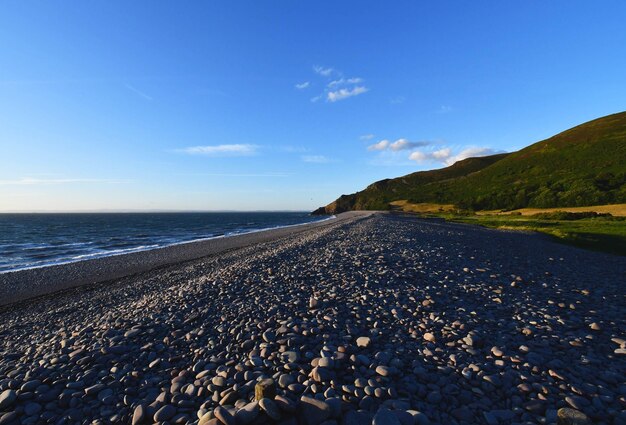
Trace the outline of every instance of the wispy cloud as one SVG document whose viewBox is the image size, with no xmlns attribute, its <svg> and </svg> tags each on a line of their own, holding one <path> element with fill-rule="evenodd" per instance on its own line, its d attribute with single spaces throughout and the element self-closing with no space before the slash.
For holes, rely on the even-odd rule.
<svg viewBox="0 0 626 425">
<path fill-rule="evenodd" d="M 302 161 L 310 163 L 318 163 L 320 164 L 334 162 L 334 160 L 322 155 L 304 155 L 300 157 Z"/>
<path fill-rule="evenodd" d="M 422 147 L 427 146 L 434 143 L 430 141 L 411 141 L 404 138 L 400 138 L 393 142 L 386 139 L 384 139 L 374 144 L 370 145 L 367 149 L 370 151 L 379 151 L 390 150 L 396 152 L 406 150 L 414 149 L 418 147 Z"/>
<path fill-rule="evenodd" d="M 295 88 L 302 90 L 308 88 L 310 86 L 310 82 L 308 81 L 306 81 L 295 85 Z"/>
<path fill-rule="evenodd" d="M 345 99 L 365 93 L 370 90 L 364 86 L 357 86 L 350 89 L 344 88 L 334 91 L 329 91 L 327 94 L 327 100 L 330 102 L 334 102 Z"/>
<path fill-rule="evenodd" d="M 247 144 L 223 144 L 217 145 L 194 146 L 175 150 L 178 152 L 193 155 L 216 156 L 214 157 L 223 156 L 251 156 L 256 154 L 259 148 L 257 145 Z"/>
<path fill-rule="evenodd" d="M 330 88 L 344 85 L 357 84 L 363 83 L 364 81 L 363 79 L 359 77 L 354 77 L 356 78 L 341 78 L 337 80 L 330 81 L 326 86 Z"/>
<path fill-rule="evenodd" d="M 313 68 L 314 72 L 322 76 L 327 77 L 328 77 L 336 73 L 336 70 L 331 67 L 324 67 L 317 65 L 316 64 Z"/>
<path fill-rule="evenodd" d="M 332 103 L 341 100 L 360 95 L 370 90 L 364 85 L 365 81 L 362 77 L 344 77 L 342 72 L 332 67 L 325 67 L 317 65 L 312 68 L 317 75 L 322 77 L 324 87 L 323 92 L 310 98 L 310 101 L 314 103 L 322 99 Z M 295 87 L 301 90 L 310 86 L 310 81 L 298 84 Z"/>
<path fill-rule="evenodd" d="M 372 139 L 376 136 L 373 134 L 365 134 L 358 137 L 360 138 L 358 139 L 366 141 Z"/>
<path fill-rule="evenodd" d="M 405 103 L 403 102 L 407 99 L 403 96 L 395 96 L 390 99 L 390 103 L 393 104 L 398 104 Z"/>
<path fill-rule="evenodd" d="M 124 183 L 128 180 L 106 179 L 75 178 L 68 178 L 46 179 L 25 177 L 20 179 L 8 180 L 0 180 L 0 186 L 20 186 L 43 185 L 57 185 L 62 184 L 85 183 Z"/>
<path fill-rule="evenodd" d="M 152 97 L 136 88 L 129 84 L 125 84 L 125 87 L 129 90 L 133 92 L 139 96 L 147 100 L 152 101 L 153 99 Z"/>
<path fill-rule="evenodd" d="M 447 105 L 441 105 L 435 112 L 439 114 L 446 114 L 452 112 L 453 108 L 451 106 Z"/>
<path fill-rule="evenodd" d="M 304 153 L 309 151 L 309 149 L 305 147 L 301 146 L 297 146 L 288 145 L 284 146 L 279 146 L 275 148 L 277 150 L 281 152 L 290 153 Z"/>
</svg>

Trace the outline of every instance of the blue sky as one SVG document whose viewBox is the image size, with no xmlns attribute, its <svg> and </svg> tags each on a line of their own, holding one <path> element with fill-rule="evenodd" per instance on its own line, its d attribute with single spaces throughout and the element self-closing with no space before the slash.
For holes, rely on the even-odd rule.
<svg viewBox="0 0 626 425">
<path fill-rule="evenodd" d="M 626 109 L 626 1 L 615 1 L 341 2 L 320 1 L 174 2 L 138 1 L 42 2 L 4 0 L 0 8 L 0 211 L 139 209 L 212 210 L 310 210 L 334 200 L 338 195 L 359 190 L 376 180 L 444 166 L 466 156 L 515 150 L 588 120 Z"/>
</svg>

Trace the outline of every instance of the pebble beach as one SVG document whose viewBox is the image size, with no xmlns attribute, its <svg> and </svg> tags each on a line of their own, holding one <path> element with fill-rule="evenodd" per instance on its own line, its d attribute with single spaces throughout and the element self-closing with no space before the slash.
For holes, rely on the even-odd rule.
<svg viewBox="0 0 626 425">
<path fill-rule="evenodd" d="M 383 213 L 351 213 L 338 219 L 275 233 L 260 232 L 241 243 L 220 248 L 177 247 L 180 256 L 148 263 L 135 253 L 135 265 L 123 273 L 107 262 L 60 266 L 53 272 L 31 271 L 39 283 L 31 299 L 23 287 L 15 301 L 5 294 L 0 313 L 0 424 L 166 424 L 237 425 L 260 424 L 306 425 L 545 424 L 569 423 L 626 424 L 626 258 L 560 245 L 541 235 L 508 232 Z M 70 268 L 77 277 L 72 282 L 55 284 Z M 110 261 L 124 262 L 124 255 Z"/>
</svg>

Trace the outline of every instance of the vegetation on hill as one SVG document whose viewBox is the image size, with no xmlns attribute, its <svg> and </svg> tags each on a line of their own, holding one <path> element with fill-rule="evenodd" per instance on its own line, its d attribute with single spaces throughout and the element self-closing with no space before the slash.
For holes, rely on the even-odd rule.
<svg viewBox="0 0 626 425">
<path fill-rule="evenodd" d="M 412 204 L 428 203 L 437 204 L 451 204 L 461 209 L 474 210 L 569 207 L 605 204 L 626 203 L 626 111 L 594 120 L 568 130 L 516 152 L 463 160 L 443 169 L 413 173 L 402 177 L 379 181 L 354 194 L 342 196 L 330 204 L 314 212 L 320 214 L 362 209 L 388 210 L 392 208 L 391 202 L 402 200 Z"/>
</svg>

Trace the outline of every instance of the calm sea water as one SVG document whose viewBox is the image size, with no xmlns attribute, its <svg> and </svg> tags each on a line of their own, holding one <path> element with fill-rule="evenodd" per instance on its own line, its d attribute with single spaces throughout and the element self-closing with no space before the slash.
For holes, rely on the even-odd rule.
<svg viewBox="0 0 626 425">
<path fill-rule="evenodd" d="M 194 240 L 239 234 L 254 231 L 316 221 L 321 219 L 302 212 L 256 212 L 252 213 L 118 213 L 52 214 L 0 214 L 0 273 L 22 269 L 108 256 L 151 249 Z"/>
</svg>

